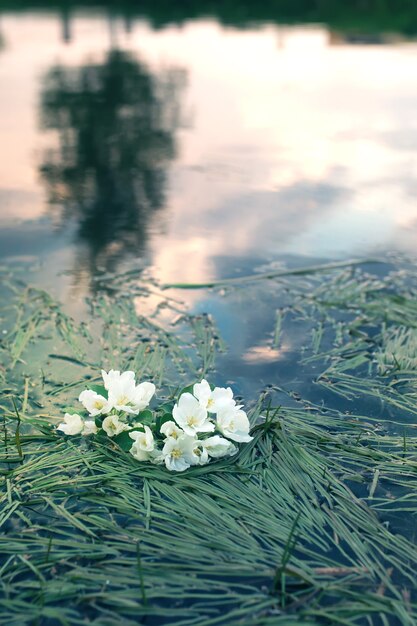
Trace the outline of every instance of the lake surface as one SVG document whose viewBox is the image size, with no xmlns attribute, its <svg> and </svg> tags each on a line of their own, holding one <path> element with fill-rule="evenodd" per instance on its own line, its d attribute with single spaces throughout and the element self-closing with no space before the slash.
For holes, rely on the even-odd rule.
<svg viewBox="0 0 417 626">
<path fill-rule="evenodd" d="M 238 610 L 241 624 L 278 624 L 277 617 L 313 622 L 411 626 L 415 617 L 415 568 L 417 341 L 416 203 L 417 143 L 417 39 L 412 39 L 413 11 L 397 12 L 388 25 L 399 32 L 383 34 L 375 20 L 374 29 L 348 27 L 346 16 L 313 24 L 287 25 L 269 10 L 286 2 L 225 2 L 210 16 L 190 3 L 140 3 L 148 18 L 130 12 L 77 9 L 69 2 L 39 9 L 0 8 L 0 376 L 3 449 L 2 470 L 8 487 L 0 508 L 2 578 L 6 597 L 1 624 L 82 622 L 117 624 L 126 617 L 152 624 L 229 624 Z M 131 460 L 88 442 L 82 450 L 51 433 L 62 412 L 74 407 L 81 388 L 97 380 L 99 368 L 130 368 L 157 383 L 159 403 L 204 374 L 213 384 L 231 385 L 251 417 L 260 444 L 227 471 L 169 476 L 157 467 L 130 466 Z M 287 269 L 299 271 L 271 280 L 258 277 Z M 286 570 L 287 557 L 306 570 Z M 200 567 L 202 549 L 213 559 Z M 215 286 L 191 289 L 189 283 Z"/>
<path fill-rule="evenodd" d="M 0 86 L 0 252 L 3 263 L 25 260 L 38 267 L 36 281 L 49 288 L 64 301 L 69 312 L 76 314 L 86 296 L 94 292 L 97 277 L 131 268 L 146 269 L 159 282 L 198 282 L 249 274 L 266 268 L 315 264 L 319 262 L 400 253 L 413 256 L 417 232 L 415 196 L 417 161 L 417 43 L 398 36 L 352 37 L 322 25 L 288 26 L 265 22 L 242 28 L 222 24 L 214 18 L 200 18 L 154 27 L 145 18 L 124 18 L 98 11 L 10 12 L 1 13 Z M 265 348 L 281 300 L 266 289 L 249 303 L 202 292 L 181 292 L 181 297 L 193 311 L 213 313 L 230 350 L 225 371 L 240 375 L 252 392 L 287 372 L 288 358 Z M 293 356 L 301 349 L 296 341 Z"/>
</svg>

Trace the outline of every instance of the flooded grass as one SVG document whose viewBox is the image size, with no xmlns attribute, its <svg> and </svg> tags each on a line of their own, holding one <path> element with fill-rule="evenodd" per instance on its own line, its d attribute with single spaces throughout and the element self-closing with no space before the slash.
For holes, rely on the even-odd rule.
<svg viewBox="0 0 417 626">
<path fill-rule="evenodd" d="M 305 324 L 305 347 L 297 360 L 311 378 L 300 396 L 282 386 L 277 393 L 268 387 L 257 397 L 247 398 L 255 438 L 235 457 L 173 475 L 159 467 L 141 464 L 106 441 L 64 439 L 53 430 L 65 406 L 72 406 L 86 381 L 92 382 L 101 366 L 129 367 L 158 384 L 162 398 L 170 397 L 180 385 L 213 371 L 219 352 L 227 349 L 211 316 L 191 315 L 175 297 L 176 293 L 127 275 L 120 283 L 124 291 L 116 298 L 98 290 L 83 321 L 74 322 L 47 292 L 23 285 L 15 276 L 5 277 L 0 346 L 2 500 L 0 504 L 1 601 L 0 624 L 15 626 L 22 624 L 165 624 L 205 626 L 226 624 L 259 625 L 414 625 L 417 619 L 415 517 L 417 507 L 416 360 L 416 276 L 411 268 L 368 274 L 369 266 L 351 265 L 347 267 L 320 267 L 308 272 L 260 276 L 255 283 L 273 285 L 276 314 L 270 333 L 270 349 L 276 349 L 296 324 Z M 247 281 L 234 281 L 225 297 L 232 297 Z"/>
</svg>

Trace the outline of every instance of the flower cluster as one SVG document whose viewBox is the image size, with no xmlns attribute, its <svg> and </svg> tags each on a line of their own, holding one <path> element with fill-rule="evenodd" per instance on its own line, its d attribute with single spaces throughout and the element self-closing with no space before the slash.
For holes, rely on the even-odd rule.
<svg viewBox="0 0 417 626">
<path fill-rule="evenodd" d="M 110 437 L 123 449 L 128 450 L 136 460 L 165 465 L 170 471 L 183 471 L 191 466 L 207 464 L 213 459 L 234 455 L 238 451 L 237 444 L 251 441 L 249 420 L 241 405 L 236 404 L 231 388 L 212 387 L 205 379 L 182 391 L 176 403 L 167 403 L 155 411 L 147 409 L 156 391 L 154 384 L 146 381 L 136 385 L 135 372 L 110 370 L 102 373 L 104 386 L 93 386 L 83 391 L 78 398 L 89 417 L 76 413 L 65 413 L 64 420 L 56 429 L 67 435 L 93 435 Z"/>
</svg>

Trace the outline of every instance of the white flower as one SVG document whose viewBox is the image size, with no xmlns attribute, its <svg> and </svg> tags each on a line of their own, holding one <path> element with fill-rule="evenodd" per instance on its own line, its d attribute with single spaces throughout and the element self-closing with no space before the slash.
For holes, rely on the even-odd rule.
<svg viewBox="0 0 417 626">
<path fill-rule="evenodd" d="M 183 435 L 177 439 L 171 438 L 167 439 L 162 450 L 163 459 L 168 470 L 173 471 L 184 471 L 192 465 L 196 464 L 194 450 L 195 444 L 197 440 L 193 437 Z"/>
<path fill-rule="evenodd" d="M 155 448 L 155 444 L 152 432 L 150 428 L 145 425 L 144 427 L 144 431 L 138 431 L 130 432 L 128 436 L 134 440 L 130 452 L 137 460 L 141 461 L 145 461 L 150 460 Z"/>
<path fill-rule="evenodd" d="M 173 407 L 173 416 L 176 422 L 184 431 L 188 435 L 193 436 L 199 432 L 210 432 L 214 430 L 214 424 L 208 419 L 207 412 L 193 395 L 189 393 L 185 393 L 180 396 L 178 403 Z"/>
<path fill-rule="evenodd" d="M 149 461 L 154 464 L 163 464 L 164 462 L 164 457 L 161 450 L 160 450 L 156 448 L 150 454 Z"/>
<path fill-rule="evenodd" d="M 103 369 L 101 372 L 104 383 L 105 388 L 108 392 L 113 384 L 121 382 L 121 381 L 125 382 L 129 380 L 135 382 L 135 375 L 133 371 L 128 371 L 121 373 L 117 370 L 110 370 L 107 374 Z"/>
<path fill-rule="evenodd" d="M 120 420 L 120 418 L 116 415 L 109 415 L 103 420 L 102 427 L 103 429 L 109 437 L 113 437 L 123 432 L 123 431 L 130 430 L 130 426 L 124 422 Z"/>
<path fill-rule="evenodd" d="M 94 417 L 102 414 L 106 414 L 110 411 L 112 407 L 110 402 L 103 396 L 99 394 L 92 390 L 86 389 L 79 395 L 79 400 L 83 405 L 92 417 Z"/>
<path fill-rule="evenodd" d="M 220 458 L 226 456 L 231 456 L 237 453 L 237 447 L 230 441 L 218 435 L 214 435 L 201 441 L 203 448 L 207 451 L 209 456 L 215 458 Z"/>
<path fill-rule="evenodd" d="M 249 442 L 254 438 L 249 435 L 250 425 L 246 413 L 242 410 L 240 406 L 235 406 L 231 407 L 228 407 L 217 413 L 217 426 L 224 436 L 236 442 Z"/>
<path fill-rule="evenodd" d="M 63 431 L 66 435 L 77 435 L 81 433 L 83 429 L 84 425 L 83 419 L 77 414 L 73 414 L 65 413 L 64 417 L 64 421 L 57 426 L 57 430 Z"/>
<path fill-rule="evenodd" d="M 165 438 L 172 438 L 177 439 L 181 436 L 184 435 L 184 431 L 176 425 L 175 421 L 168 421 L 163 423 L 160 429 L 161 434 L 165 435 Z"/>
<path fill-rule="evenodd" d="M 144 382 L 136 385 L 134 372 L 130 371 L 121 373 L 116 370 L 110 370 L 109 374 L 102 370 L 102 374 L 105 386 L 108 391 L 109 401 L 112 407 L 119 411 L 123 411 L 135 415 L 147 407 L 155 392 L 155 384 L 148 382 Z"/>
<path fill-rule="evenodd" d="M 143 382 L 135 387 L 134 401 L 135 409 L 139 412 L 145 409 L 149 404 L 151 400 L 155 393 L 156 389 L 154 384 L 149 382 Z"/>
<path fill-rule="evenodd" d="M 209 461 L 209 454 L 207 449 L 203 445 L 203 441 L 193 437 L 187 437 L 187 441 L 184 442 L 184 446 L 188 451 L 188 453 L 191 465 L 206 465 Z"/>
<path fill-rule="evenodd" d="M 217 413 L 218 411 L 230 406 L 234 406 L 235 402 L 233 399 L 233 392 L 231 388 L 223 388 L 217 387 L 212 391 L 208 382 L 204 378 L 200 383 L 196 383 L 193 388 L 193 394 L 199 401 L 202 407 L 209 412 Z"/>
<path fill-rule="evenodd" d="M 98 430 L 94 420 L 87 420 L 84 422 L 84 426 L 82 432 L 83 435 L 87 436 L 92 434 L 96 434 Z"/>
</svg>

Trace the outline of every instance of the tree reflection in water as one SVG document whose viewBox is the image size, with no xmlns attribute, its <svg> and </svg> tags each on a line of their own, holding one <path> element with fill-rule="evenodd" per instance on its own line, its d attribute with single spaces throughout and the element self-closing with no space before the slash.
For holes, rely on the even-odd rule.
<svg viewBox="0 0 417 626">
<path fill-rule="evenodd" d="M 78 269 L 92 274 L 113 269 L 119 260 L 129 255 L 139 257 L 145 254 L 148 222 L 153 214 L 164 206 L 167 169 L 176 152 L 175 134 L 180 122 L 179 98 L 184 85 L 185 73 L 181 70 L 170 70 L 159 76 L 152 75 L 148 69 L 129 54 L 119 50 L 112 50 L 103 64 L 93 64 L 75 68 L 53 67 L 45 78 L 41 102 L 41 120 L 43 128 L 58 130 L 58 147 L 46 150 L 40 173 L 47 186 L 48 201 L 60 227 L 76 224 L 78 241 L 81 245 L 77 262 Z"/>
</svg>

